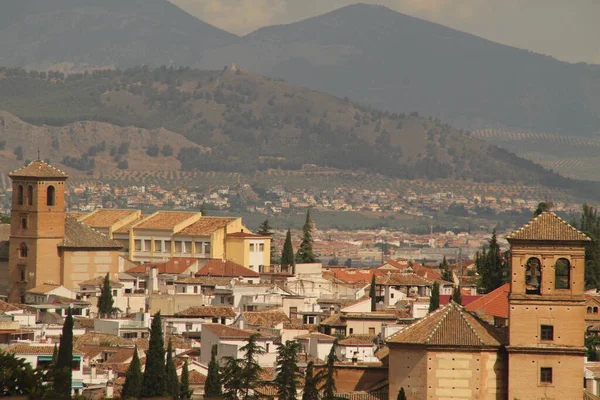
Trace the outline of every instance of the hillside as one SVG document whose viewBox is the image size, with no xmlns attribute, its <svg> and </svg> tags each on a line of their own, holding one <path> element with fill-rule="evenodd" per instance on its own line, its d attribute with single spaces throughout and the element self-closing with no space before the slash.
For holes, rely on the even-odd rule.
<svg viewBox="0 0 600 400">
<path fill-rule="evenodd" d="M 53 73 L 49 75 L 15 69 L 0 69 L 0 108 L 32 124 L 60 127 L 62 136 L 71 135 L 74 148 L 50 142 L 58 160 L 85 171 L 93 171 L 87 160 L 96 157 L 97 149 L 90 151 L 88 145 L 97 145 L 100 139 L 79 139 L 82 134 L 94 136 L 94 124 L 79 121 L 99 121 L 123 127 L 134 127 L 152 131 L 138 146 L 141 150 L 152 146 L 152 157 L 160 161 L 162 146 L 172 144 L 174 154 L 185 170 L 244 172 L 272 169 L 299 170 L 311 163 L 318 167 L 372 173 L 400 179 L 448 179 L 484 182 L 524 183 L 578 191 L 581 197 L 596 195 L 596 187 L 563 178 L 533 163 L 434 120 L 412 115 L 382 112 L 322 93 L 239 70 L 213 72 L 196 70 L 140 67 L 123 71 L 97 71 L 91 74 L 62 75 Z M 0 140 L 8 140 L 4 151 L 13 151 L 17 141 L 6 139 L 21 134 L 21 128 L 0 122 Z M 113 138 L 105 138 L 108 152 L 114 146 L 113 162 L 119 163 L 128 157 L 117 160 L 123 131 L 114 127 Z M 158 128 L 165 128 L 176 136 L 163 137 L 165 131 Z M 84 133 L 72 128 L 84 126 Z M 44 131 L 50 134 L 52 129 L 45 126 Z"/>
<path fill-rule="evenodd" d="M 159 65 L 174 63 L 181 65 L 196 65 L 206 49 L 226 45 L 238 39 L 235 35 L 228 33 L 197 19 L 165 0 L 21 0 L 3 2 L 0 17 L 0 66 L 45 67 L 63 63 L 71 63 L 76 65 L 107 66 L 125 67 L 142 64 Z"/>
</svg>

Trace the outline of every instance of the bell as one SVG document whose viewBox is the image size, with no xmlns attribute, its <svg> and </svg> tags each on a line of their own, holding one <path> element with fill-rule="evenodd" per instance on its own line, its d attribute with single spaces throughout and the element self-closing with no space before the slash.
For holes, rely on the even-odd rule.
<svg viewBox="0 0 600 400">
<path fill-rule="evenodd" d="M 538 277 L 536 273 L 538 271 L 532 271 L 532 277 L 531 275 L 530 285 L 535 287 L 539 286 L 539 284 Z"/>
</svg>

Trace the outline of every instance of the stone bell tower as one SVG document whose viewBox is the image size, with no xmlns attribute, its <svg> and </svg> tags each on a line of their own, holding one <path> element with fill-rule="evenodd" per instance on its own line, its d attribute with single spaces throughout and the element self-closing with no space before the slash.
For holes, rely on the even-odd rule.
<svg viewBox="0 0 600 400">
<path fill-rule="evenodd" d="M 10 302 L 24 302 L 26 291 L 38 285 L 45 283 L 61 284 L 61 263 L 58 246 L 63 243 L 65 235 L 65 201 L 64 196 L 65 182 L 68 177 L 65 173 L 40 160 L 35 160 L 28 165 L 9 174 L 12 181 L 12 196 L 9 265 L 9 292 L 8 297 Z"/>
<path fill-rule="evenodd" d="M 585 316 L 584 278 L 585 256 L 585 246 L 590 240 L 587 236 L 565 222 L 554 213 L 544 212 L 507 237 L 511 247 L 511 260 L 509 306 L 509 335 L 507 348 L 509 364 L 508 399 L 583 399 L 583 376 Z"/>
</svg>

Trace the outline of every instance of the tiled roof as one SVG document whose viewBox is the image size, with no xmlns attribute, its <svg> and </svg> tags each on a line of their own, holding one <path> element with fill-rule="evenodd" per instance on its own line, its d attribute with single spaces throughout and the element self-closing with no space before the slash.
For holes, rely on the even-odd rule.
<svg viewBox="0 0 600 400">
<path fill-rule="evenodd" d="M 60 287 L 62 285 L 48 283 L 44 283 L 37 286 L 28 290 L 29 293 L 44 294 L 48 293 Z"/>
<path fill-rule="evenodd" d="M 201 386 L 205 385 L 206 381 L 206 376 L 195 370 L 191 370 L 190 372 L 189 370 L 189 384 L 192 385 L 196 385 Z"/>
<path fill-rule="evenodd" d="M 195 258 L 174 257 L 165 262 L 159 263 L 146 263 L 138 265 L 125 271 L 129 274 L 134 273 L 145 273 L 148 268 L 157 268 L 159 274 L 183 274 L 192 266 L 199 261 Z"/>
<path fill-rule="evenodd" d="M 236 220 L 238 218 L 212 217 L 205 217 L 203 216 L 197 221 L 191 224 L 177 233 L 179 235 L 190 235 L 207 236 L 211 234 L 215 231 L 224 227 L 231 222 Z"/>
<path fill-rule="evenodd" d="M 174 315 L 178 316 L 201 317 L 227 317 L 232 318 L 236 315 L 232 307 L 218 306 L 192 306 Z"/>
<path fill-rule="evenodd" d="M 178 284 L 199 284 L 205 286 L 228 286 L 231 282 L 231 278 L 217 278 L 211 277 L 205 276 L 207 277 L 188 277 L 174 281 L 174 283 Z"/>
<path fill-rule="evenodd" d="M 132 215 L 137 214 L 138 211 L 132 210 L 110 209 L 100 209 L 93 212 L 82 218 L 79 218 L 79 220 L 92 227 L 103 227 L 107 228 L 113 225 L 123 219 Z"/>
<path fill-rule="evenodd" d="M 14 171 L 9 174 L 9 177 L 22 177 L 45 178 L 65 179 L 69 176 L 62 171 L 48 164 L 44 161 L 40 160 L 36 160 L 29 163 L 28 165 Z"/>
<path fill-rule="evenodd" d="M 221 338 L 242 339 L 249 338 L 253 334 L 257 334 L 261 337 L 266 338 L 271 338 L 271 336 L 258 332 L 240 329 L 233 327 L 220 324 L 202 324 L 202 330 L 207 329 L 212 332 L 216 335 Z"/>
<path fill-rule="evenodd" d="M 342 314 L 332 314 L 332 315 L 325 319 L 326 320 L 321 321 L 320 325 L 327 326 L 335 326 L 333 327 L 342 326 L 347 326 L 346 322 L 342 320 L 341 315 Z"/>
<path fill-rule="evenodd" d="M 8 347 L 3 351 L 20 355 L 52 355 L 54 351 L 54 345 L 45 345 L 47 346 L 40 345 L 20 344 L 15 344 Z M 74 349 L 73 352 L 74 355 L 85 355 L 79 351 Z"/>
<path fill-rule="evenodd" d="M 464 307 L 467 309 L 477 313 L 481 313 L 492 316 L 508 318 L 509 308 L 508 296 L 510 291 L 510 284 L 507 283 L 479 298 Z"/>
<path fill-rule="evenodd" d="M 122 338 L 116 335 L 114 335 L 96 332 L 87 332 L 82 335 L 76 336 L 73 338 L 74 343 L 74 347 L 81 348 L 85 345 L 92 345 L 101 346 L 99 345 L 118 346 L 129 345 L 133 346 L 137 341 L 130 339 Z M 145 345 L 141 345 L 140 341 L 137 342 L 139 348 L 147 348 L 147 339 Z"/>
<path fill-rule="evenodd" d="M 81 282 L 78 284 L 80 287 L 83 286 L 96 286 L 96 287 L 105 285 L 104 284 L 105 276 L 97 276 L 97 277 Z M 112 288 L 122 288 L 124 284 L 110 280 L 110 284 Z"/>
<path fill-rule="evenodd" d="M 448 346 L 474 346 L 479 347 L 488 346 L 497 347 L 505 343 L 504 332 L 497 329 L 479 319 L 457 303 L 453 302 L 439 309 L 414 323 L 387 340 L 388 343 L 414 344 Z"/>
<path fill-rule="evenodd" d="M 263 235 L 251 233 L 252 232 L 246 232 L 243 231 L 239 232 L 231 233 L 227 234 L 227 237 L 240 238 L 272 238 L 269 236 Z"/>
<path fill-rule="evenodd" d="M 8 312 L 12 312 L 16 311 L 23 310 L 25 306 L 14 304 L 13 304 L 0 300 L 0 313 Z"/>
<path fill-rule="evenodd" d="M 371 282 L 373 274 L 379 277 L 386 275 L 386 271 L 376 269 L 366 268 L 343 268 L 339 269 L 335 269 L 328 272 L 334 277 L 346 283 L 362 283 L 367 284 Z"/>
<path fill-rule="evenodd" d="M 563 220 L 555 214 L 551 212 L 543 212 L 526 224 L 506 237 L 509 240 L 533 240 L 556 241 L 591 241 L 589 237 L 572 226 Z"/>
<path fill-rule="evenodd" d="M 290 322 L 290 320 L 283 311 L 259 311 L 257 312 L 244 312 L 242 313 L 248 324 L 252 326 L 256 326 L 266 328 L 272 328 L 276 325 L 282 323 L 286 323 Z"/>
<path fill-rule="evenodd" d="M 134 348 L 118 348 L 116 352 L 106 360 L 106 363 L 113 364 L 121 364 L 129 362 L 133 357 L 134 353 Z"/>
<path fill-rule="evenodd" d="M 134 227 L 134 229 L 145 229 L 168 230 L 173 230 L 175 226 L 188 219 L 197 215 L 197 213 L 191 212 L 164 211 L 160 211 L 150 216 L 143 220 Z"/>
<path fill-rule="evenodd" d="M 317 332 L 312 332 L 310 333 L 301 335 L 296 337 L 296 339 L 306 339 L 315 338 L 319 341 L 329 341 L 333 342 L 336 338 L 332 336 L 325 334 Z"/>
<path fill-rule="evenodd" d="M 232 261 L 228 260 L 215 259 L 211 259 L 194 275 L 199 276 L 233 277 L 231 278 L 240 277 L 248 277 L 259 278 L 259 274 Z"/>
<path fill-rule="evenodd" d="M 140 215 L 138 218 L 128 223 L 113 231 L 113 233 L 128 233 L 131 228 L 139 222 L 148 216 Z"/>
<path fill-rule="evenodd" d="M 74 317 L 75 328 L 76 327 L 78 327 L 83 328 L 87 330 L 93 330 L 94 326 L 94 319 L 88 318 L 78 317 Z"/>
<path fill-rule="evenodd" d="M 395 320 L 399 317 L 396 314 L 395 309 L 393 313 L 382 312 L 376 311 L 378 312 L 356 313 L 345 313 L 341 315 L 342 319 L 354 319 L 377 320 Z"/>
<path fill-rule="evenodd" d="M 483 296 L 480 295 L 472 295 L 470 294 L 471 292 L 464 288 L 461 288 L 461 305 L 465 306 L 465 307 L 469 305 Z M 440 305 L 445 305 L 450 303 L 452 299 L 452 295 L 439 295 L 439 299 Z"/>
<path fill-rule="evenodd" d="M 432 286 L 432 282 L 414 273 L 389 273 L 383 276 L 376 277 L 376 285 L 395 285 L 418 286 Z"/>
<path fill-rule="evenodd" d="M 69 248 L 85 248 L 118 249 L 122 248 L 122 244 L 116 241 L 111 239 L 87 225 L 78 221 L 77 219 L 68 215 L 65 218 L 65 237 L 63 243 L 60 247 Z"/>
<path fill-rule="evenodd" d="M 355 345 L 374 346 L 374 340 L 378 336 L 368 335 L 351 335 L 339 341 L 338 344 L 344 346 L 353 346 Z"/>
</svg>

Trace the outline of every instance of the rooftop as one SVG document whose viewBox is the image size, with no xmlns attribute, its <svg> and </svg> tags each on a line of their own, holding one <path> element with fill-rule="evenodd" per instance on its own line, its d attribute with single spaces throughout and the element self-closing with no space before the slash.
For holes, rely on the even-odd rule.
<svg viewBox="0 0 600 400">
<path fill-rule="evenodd" d="M 376 285 L 391 285 L 414 286 L 432 286 L 432 282 L 414 273 L 389 273 L 384 276 L 380 276 L 376 277 Z"/>
<path fill-rule="evenodd" d="M 60 247 L 67 248 L 82 248 L 105 249 L 119 249 L 123 246 L 118 242 L 111 239 L 87 225 L 79 221 L 74 217 L 66 214 L 65 221 L 65 235 L 63 243 Z"/>
<path fill-rule="evenodd" d="M 213 333 L 217 336 L 222 339 L 245 339 L 249 338 L 253 334 L 257 334 L 263 338 L 271 338 L 271 336 L 262 333 L 246 330 L 236 328 L 220 324 L 204 324 L 202 327 L 203 330 L 207 329 Z"/>
<path fill-rule="evenodd" d="M 191 317 L 223 317 L 234 318 L 236 314 L 232 307 L 218 306 L 193 306 L 175 314 L 176 316 Z"/>
<path fill-rule="evenodd" d="M 514 240 L 556 241 L 591 241 L 589 237 L 569 224 L 552 212 L 544 212 L 534 218 L 526 224 L 506 237 L 509 241 Z"/>
<path fill-rule="evenodd" d="M 252 326 L 256 326 L 266 328 L 272 328 L 276 325 L 282 323 L 288 323 L 291 321 L 283 311 L 276 311 L 267 311 L 247 312 L 243 312 L 242 314 L 246 320 L 247 323 Z"/>
<path fill-rule="evenodd" d="M 197 221 L 191 224 L 185 228 L 178 232 L 178 234 L 183 235 L 190 235 L 207 236 L 211 234 L 215 231 L 224 227 L 231 222 L 236 220 L 238 218 L 212 217 L 207 217 L 203 216 Z"/>
<path fill-rule="evenodd" d="M 243 230 L 240 232 L 231 233 L 227 234 L 227 237 L 240 238 L 272 238 L 269 236 L 263 235 L 251 233 L 252 232 L 244 232 Z"/>
<path fill-rule="evenodd" d="M 97 287 L 105 285 L 104 284 L 105 276 L 99 276 L 79 283 L 79 286 L 93 286 Z M 119 288 L 123 287 L 123 284 L 110 280 L 110 284 L 112 288 Z"/>
<path fill-rule="evenodd" d="M 52 291 L 61 287 L 61 285 L 48 283 L 44 283 L 37 286 L 28 290 L 29 293 L 44 294 L 48 293 Z"/>
<path fill-rule="evenodd" d="M 111 226 L 125 218 L 131 216 L 138 214 L 138 211 L 133 210 L 111 209 L 99 209 L 78 219 L 91 227 L 100 227 L 107 228 Z"/>
<path fill-rule="evenodd" d="M 18 178 L 22 177 L 29 178 L 50 178 L 59 179 L 63 180 L 68 178 L 68 175 L 62 171 L 48 164 L 44 161 L 40 160 L 36 160 L 29 163 L 28 165 L 14 171 L 9 174 L 9 177 L 13 178 L 17 177 Z"/>
<path fill-rule="evenodd" d="M 339 341 L 338 344 L 344 346 L 354 346 L 358 345 L 369 346 L 374 346 L 374 340 L 378 337 L 371 335 L 351 335 Z"/>
<path fill-rule="evenodd" d="M 241 277 L 250 278 L 248 277 L 257 278 L 261 276 L 254 271 L 229 260 L 215 259 L 209 259 L 203 267 L 196 273 L 196 277 L 203 276 L 230 277 Z"/>
<path fill-rule="evenodd" d="M 506 283 L 493 291 L 482 296 L 464 307 L 471 311 L 497 317 L 508 318 L 509 308 L 508 296 L 510 291 L 510 284 Z"/>
<path fill-rule="evenodd" d="M 147 263 L 141 264 L 129 269 L 125 272 L 129 274 L 134 273 L 146 273 L 147 268 L 157 268 L 159 274 L 183 274 L 192 266 L 199 261 L 195 258 L 175 257 L 161 263 Z"/>
<path fill-rule="evenodd" d="M 156 213 L 149 216 L 134 226 L 134 229 L 164 230 L 169 230 L 173 231 L 176 226 L 177 225 L 197 215 L 197 213 L 193 212 L 162 211 Z"/>
<path fill-rule="evenodd" d="M 54 345 L 35 345 L 19 343 L 20 344 L 15 344 L 8 347 L 4 350 L 7 352 L 20 355 L 53 355 L 54 349 Z M 73 351 L 73 355 L 83 355 L 83 353 L 74 349 Z"/>
</svg>

